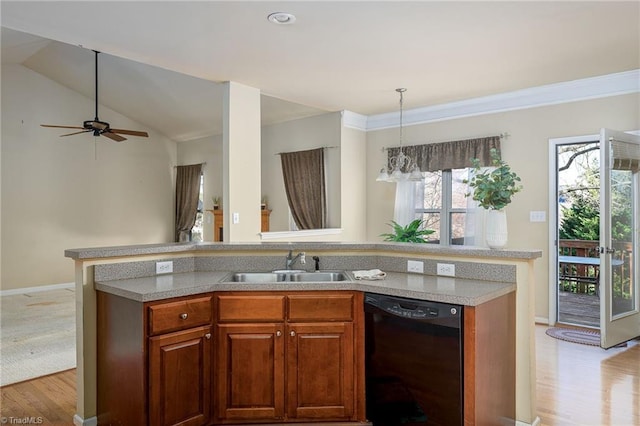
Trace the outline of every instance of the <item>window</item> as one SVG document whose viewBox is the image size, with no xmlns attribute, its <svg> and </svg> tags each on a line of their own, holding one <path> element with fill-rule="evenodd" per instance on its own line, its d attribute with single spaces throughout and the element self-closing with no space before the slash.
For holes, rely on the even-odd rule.
<svg viewBox="0 0 640 426">
<path fill-rule="evenodd" d="M 204 241 L 203 229 L 204 209 L 204 176 L 201 172 L 199 186 L 198 205 L 196 215 L 195 223 L 190 232 L 190 241 L 196 242 L 200 242 Z"/>
<path fill-rule="evenodd" d="M 464 168 L 423 173 L 424 179 L 422 184 L 418 186 L 416 214 L 424 220 L 426 228 L 436 230 L 429 237 L 429 243 L 439 243 L 445 245 L 464 245 L 465 223 L 467 211 L 467 200 L 465 196 L 468 187 L 463 181 L 468 177 L 468 169 Z"/>
</svg>

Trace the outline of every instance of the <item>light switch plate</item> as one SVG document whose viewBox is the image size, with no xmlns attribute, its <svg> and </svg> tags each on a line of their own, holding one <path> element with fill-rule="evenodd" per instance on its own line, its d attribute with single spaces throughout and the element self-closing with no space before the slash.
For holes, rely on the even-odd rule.
<svg viewBox="0 0 640 426">
<path fill-rule="evenodd" d="M 238 224 L 239 222 L 239 213 L 236 212 L 232 214 L 232 223 L 234 224 Z"/>
<path fill-rule="evenodd" d="M 530 211 L 530 222 L 545 222 L 546 220 L 546 212 L 544 211 Z"/>
</svg>

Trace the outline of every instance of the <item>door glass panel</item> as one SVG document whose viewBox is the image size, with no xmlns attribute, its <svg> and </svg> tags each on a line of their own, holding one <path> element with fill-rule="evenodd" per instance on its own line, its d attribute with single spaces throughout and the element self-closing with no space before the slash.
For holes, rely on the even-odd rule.
<svg viewBox="0 0 640 426">
<path fill-rule="evenodd" d="M 636 310 L 636 298 L 634 293 L 635 279 L 632 266 L 634 255 L 633 251 L 634 207 L 634 186 L 635 176 L 638 172 L 640 163 L 640 149 L 637 145 L 614 140 L 611 144 L 611 170 L 610 174 L 611 190 L 611 238 L 613 251 L 611 262 L 612 278 L 610 283 L 612 300 L 611 311 L 613 317 Z"/>
</svg>

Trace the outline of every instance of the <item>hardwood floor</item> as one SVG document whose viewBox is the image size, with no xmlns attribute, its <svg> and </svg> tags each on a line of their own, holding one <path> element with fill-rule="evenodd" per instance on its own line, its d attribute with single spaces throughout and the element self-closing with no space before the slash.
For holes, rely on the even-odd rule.
<svg viewBox="0 0 640 426">
<path fill-rule="evenodd" d="M 545 335 L 546 325 L 536 325 L 537 386 L 537 410 L 542 426 L 605 426 L 623 426 L 640 425 L 640 341 L 636 340 L 628 343 L 627 347 L 604 350 L 600 348 L 561 341 Z M 0 388 L 0 416 L 7 418 L 42 417 L 42 425 L 62 426 L 73 425 L 72 418 L 75 412 L 75 369 L 45 377 Z"/>
<path fill-rule="evenodd" d="M 640 341 L 636 340 L 628 343 L 627 347 L 605 350 L 598 347 L 571 343 L 552 338 L 544 334 L 548 326 L 536 325 L 537 411 L 543 426 L 571 426 L 604 425 L 621 426 L 640 425 Z"/>
<path fill-rule="evenodd" d="M 0 387 L 0 420 L 2 424 L 35 424 L 55 426 L 66 426 L 73 425 L 73 418 L 76 408 L 76 370 L 72 369 L 36 379 Z"/>
</svg>

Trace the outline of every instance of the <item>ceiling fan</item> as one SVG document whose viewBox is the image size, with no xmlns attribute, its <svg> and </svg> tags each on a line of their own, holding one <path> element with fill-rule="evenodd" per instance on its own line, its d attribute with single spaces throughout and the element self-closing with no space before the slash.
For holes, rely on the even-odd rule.
<svg viewBox="0 0 640 426">
<path fill-rule="evenodd" d="M 98 115 L 98 51 L 95 51 L 95 119 L 84 121 L 82 127 L 76 126 L 53 125 L 41 124 L 42 127 L 62 128 L 71 129 L 79 129 L 80 131 L 62 135 L 60 136 L 62 137 L 85 133 L 93 132 L 93 136 L 104 136 L 118 142 L 126 140 L 127 139 L 120 134 L 143 137 L 148 137 L 148 132 L 120 129 L 115 129 L 110 127 L 109 123 L 99 120 Z"/>
</svg>

